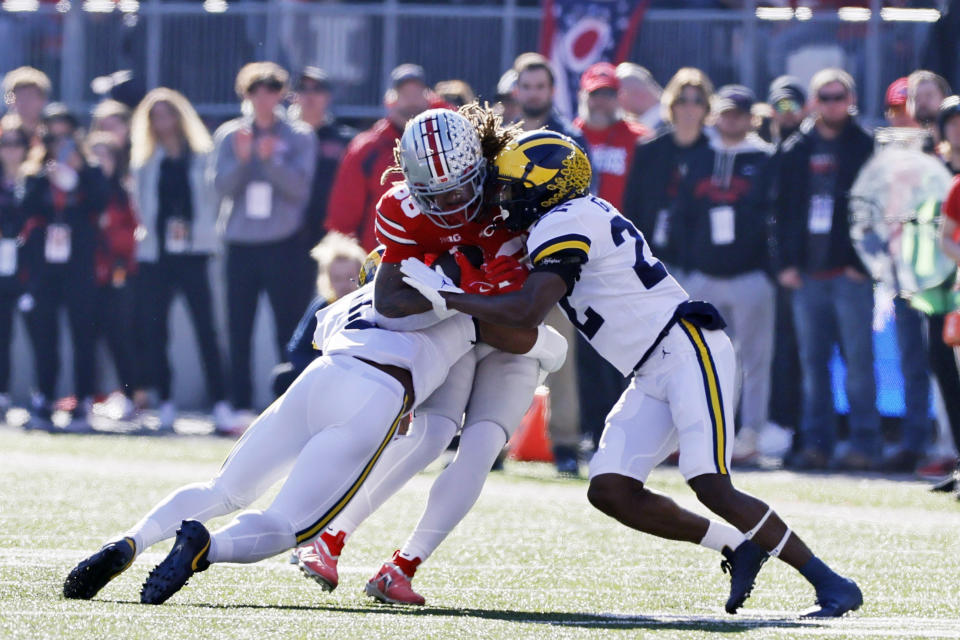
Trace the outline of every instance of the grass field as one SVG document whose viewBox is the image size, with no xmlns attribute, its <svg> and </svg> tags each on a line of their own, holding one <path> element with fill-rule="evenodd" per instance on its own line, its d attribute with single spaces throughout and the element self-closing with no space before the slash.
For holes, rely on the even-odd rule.
<svg viewBox="0 0 960 640">
<path fill-rule="evenodd" d="M 709 638 L 960 638 L 960 541 L 960 506 L 952 498 L 929 494 L 921 483 L 865 477 L 798 475 L 779 471 L 737 474 L 738 485 L 773 503 L 824 560 L 859 581 L 865 596 L 865 607 L 844 619 L 825 622 L 801 621 L 796 614 L 813 605 L 813 589 L 787 566 L 771 560 L 761 572 L 757 587 L 740 616 L 723 613 L 727 582 L 715 553 L 693 546 L 662 541 L 627 530 L 593 510 L 585 500 L 585 481 L 554 479 L 548 465 L 508 463 L 506 472 L 492 475 L 476 508 L 421 570 L 414 584 L 427 599 L 427 607 L 413 609 L 376 605 L 362 593 L 363 584 L 402 542 L 414 525 L 437 469 L 417 477 L 356 533 L 341 556 L 341 586 L 331 594 L 323 593 L 280 556 L 254 565 L 218 565 L 197 576 L 164 606 L 139 605 L 139 588 L 149 570 L 167 553 L 169 542 L 154 547 L 91 601 L 67 601 L 61 595 L 63 580 L 72 565 L 127 528 L 165 494 L 182 483 L 209 479 L 230 447 L 230 442 L 204 437 L 163 438 L 55 435 L 0 429 L 0 638 L 496 638 Z M 675 468 L 656 471 L 650 483 L 695 508 Z"/>
</svg>

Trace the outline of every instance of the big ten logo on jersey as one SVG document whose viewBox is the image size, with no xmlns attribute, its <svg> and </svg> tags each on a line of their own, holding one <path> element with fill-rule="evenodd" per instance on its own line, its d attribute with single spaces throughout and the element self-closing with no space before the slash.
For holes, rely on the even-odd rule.
<svg viewBox="0 0 960 640">
<path fill-rule="evenodd" d="M 399 201 L 402 211 L 407 217 L 412 218 L 418 216 L 421 212 L 412 195 L 406 185 L 399 183 L 392 196 Z"/>
<path fill-rule="evenodd" d="M 591 149 L 591 159 L 594 169 L 599 173 L 603 173 L 620 176 L 626 174 L 627 156 L 627 149 L 620 147 L 614 147 L 603 145 L 599 145 Z"/>
</svg>

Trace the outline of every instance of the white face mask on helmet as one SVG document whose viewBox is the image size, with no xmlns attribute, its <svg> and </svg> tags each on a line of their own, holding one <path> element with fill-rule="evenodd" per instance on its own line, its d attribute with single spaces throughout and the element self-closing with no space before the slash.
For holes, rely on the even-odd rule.
<svg viewBox="0 0 960 640">
<path fill-rule="evenodd" d="M 479 137 L 471 122 L 455 111 L 444 109 L 432 109 L 422 113 L 408 122 L 400 142 L 400 165 L 406 182 L 421 211 L 437 226 L 450 229 L 459 227 L 476 217 L 480 209 L 486 172 L 486 161 L 483 157 Z"/>
</svg>

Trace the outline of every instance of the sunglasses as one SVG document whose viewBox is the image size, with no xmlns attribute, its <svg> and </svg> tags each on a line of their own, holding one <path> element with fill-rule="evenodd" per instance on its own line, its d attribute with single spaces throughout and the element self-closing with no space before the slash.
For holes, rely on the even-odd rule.
<svg viewBox="0 0 960 640">
<path fill-rule="evenodd" d="M 258 88 L 262 87 L 273 93 L 279 93 L 284 87 L 283 83 L 276 80 L 258 80 L 250 85 L 247 94 L 253 94 Z"/>
<path fill-rule="evenodd" d="M 845 91 L 844 93 L 832 94 L 822 93 L 818 93 L 817 97 L 818 101 L 822 103 L 841 102 L 847 99 L 848 95 Z"/>
<path fill-rule="evenodd" d="M 776 112 L 782 114 L 795 113 L 801 110 L 800 104 L 794 100 L 785 98 L 777 101 L 773 106 Z"/>
<path fill-rule="evenodd" d="M 606 98 L 616 98 L 618 93 L 616 89 L 610 88 L 600 88 L 596 89 L 588 94 L 591 96 Z"/>
<path fill-rule="evenodd" d="M 682 96 L 675 99 L 674 105 L 685 105 L 706 106 L 706 101 L 701 97 L 688 98 Z"/>
<path fill-rule="evenodd" d="M 305 83 L 297 86 L 297 92 L 302 93 L 330 93 L 330 87 L 326 85 L 322 85 L 313 83 Z"/>
</svg>

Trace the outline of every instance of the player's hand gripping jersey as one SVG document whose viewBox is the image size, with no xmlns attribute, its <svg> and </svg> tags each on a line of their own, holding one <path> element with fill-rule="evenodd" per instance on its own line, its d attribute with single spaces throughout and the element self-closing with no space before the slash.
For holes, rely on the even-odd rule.
<svg viewBox="0 0 960 640">
<path fill-rule="evenodd" d="M 378 201 L 375 227 L 378 240 L 386 246 L 382 261 L 388 263 L 398 263 L 407 258 L 416 258 L 422 260 L 429 255 L 439 255 L 459 246 L 470 245 L 482 248 L 485 262 L 489 262 L 501 255 L 517 256 L 523 252 L 523 244 L 521 235 L 503 228 L 498 222 L 499 208 L 489 207 L 474 219 L 457 228 L 447 229 L 438 226 L 422 213 L 405 183 L 398 182 Z"/>
<path fill-rule="evenodd" d="M 540 218 L 530 227 L 527 245 L 534 271 L 550 271 L 564 278 L 568 287 L 567 294 L 559 303 L 571 321 L 598 352 L 625 376 L 631 373 L 674 315 L 677 306 L 688 299 L 688 295 L 652 254 L 642 234 L 608 202 L 594 195 L 570 200 L 556 207 Z"/>
</svg>

